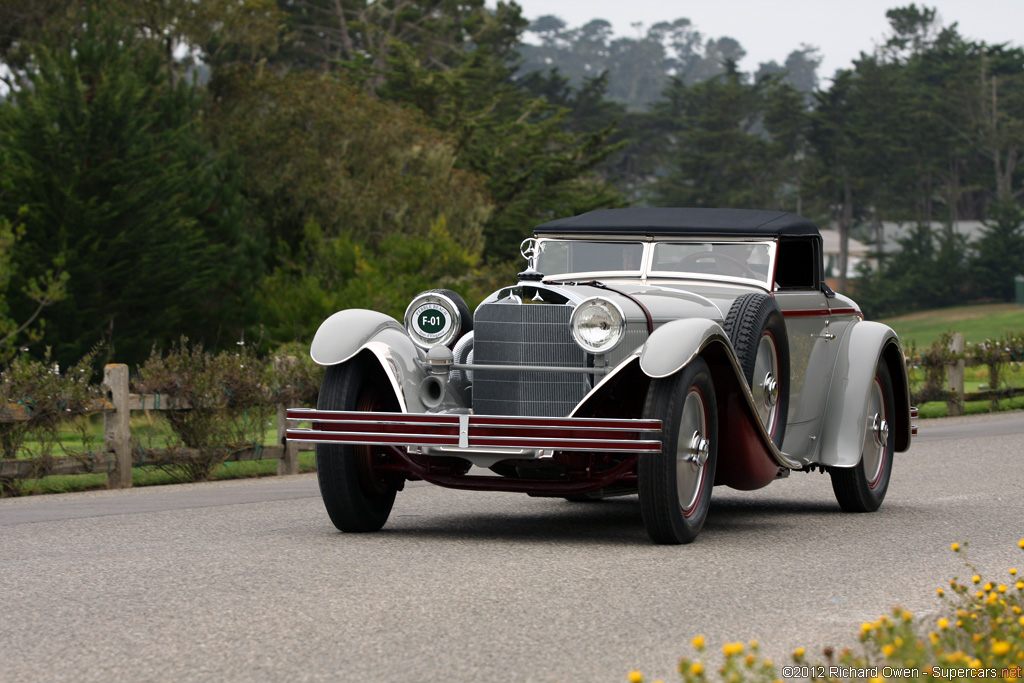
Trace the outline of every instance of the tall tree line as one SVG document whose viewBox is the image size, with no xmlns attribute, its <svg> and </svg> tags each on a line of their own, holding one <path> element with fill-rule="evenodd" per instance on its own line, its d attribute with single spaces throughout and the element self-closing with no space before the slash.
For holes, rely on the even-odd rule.
<svg viewBox="0 0 1024 683">
<path fill-rule="evenodd" d="M 1020 48 L 967 40 L 952 26 L 938 26 L 933 9 L 913 5 L 892 10 L 885 43 L 819 88 L 816 50 L 804 46 L 748 75 L 737 68 L 743 47 L 729 37 L 705 38 L 686 18 L 657 24 L 636 39 L 615 38 L 603 20 L 573 30 L 553 16 L 528 23 L 513 2 L 487 8 L 482 0 L 110 0 L 106 2 L 48 0 L 32 3 L 0 3 L 0 59 L 7 92 L 0 113 L 0 355 L 8 357 L 22 346 L 69 363 L 100 342 L 108 357 L 135 363 L 182 334 L 213 347 L 258 340 L 265 344 L 309 339 L 322 318 L 341 308 L 368 307 L 399 316 L 415 291 L 440 286 L 457 289 L 473 303 L 516 272 L 519 242 L 543 220 L 599 208 L 638 204 L 774 208 L 800 212 L 871 241 L 884 220 L 917 225 L 901 252 L 857 279 L 857 293 L 872 313 L 1012 295 L 1012 276 L 1024 271 L 1021 149 L 1024 139 L 1024 57 Z M 988 221 L 982 238 L 968 245 L 951 227 L 963 218 Z"/>
</svg>

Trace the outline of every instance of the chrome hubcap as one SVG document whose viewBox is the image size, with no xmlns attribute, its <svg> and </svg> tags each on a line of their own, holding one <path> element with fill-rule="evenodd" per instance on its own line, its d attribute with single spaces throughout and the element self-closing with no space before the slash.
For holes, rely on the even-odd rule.
<svg viewBox="0 0 1024 683">
<path fill-rule="evenodd" d="M 695 431 L 691 437 L 688 452 L 686 458 L 691 464 L 691 468 L 695 471 L 706 463 L 709 455 L 709 441 L 701 436 L 700 431 Z"/>
<path fill-rule="evenodd" d="M 755 358 L 754 373 L 755 385 L 751 387 L 759 419 L 770 436 L 774 433 L 778 416 L 779 387 L 777 378 L 779 373 L 777 349 L 773 337 L 766 333 L 760 338 Z M 763 378 L 759 383 L 757 378 Z"/>
<path fill-rule="evenodd" d="M 692 388 L 685 398 L 679 427 L 676 454 L 676 481 L 679 504 L 684 515 L 690 514 L 698 501 L 705 473 L 705 466 L 709 457 L 710 445 L 707 435 L 706 412 L 703 396 L 698 390 Z"/>
<path fill-rule="evenodd" d="M 762 383 L 762 391 L 764 395 L 763 399 L 767 408 L 771 409 L 777 404 L 779 391 L 778 384 L 772 373 L 766 374 Z"/>
<path fill-rule="evenodd" d="M 876 413 L 872 419 L 872 431 L 874 435 L 876 445 L 880 446 L 884 448 L 887 443 L 889 431 L 889 425 L 882 415 Z"/>
<path fill-rule="evenodd" d="M 868 420 L 862 451 L 862 460 L 865 478 L 871 487 L 877 484 L 882 471 L 887 447 L 890 427 L 885 417 L 886 406 L 881 385 L 876 378 L 872 386 L 867 414 Z"/>
</svg>

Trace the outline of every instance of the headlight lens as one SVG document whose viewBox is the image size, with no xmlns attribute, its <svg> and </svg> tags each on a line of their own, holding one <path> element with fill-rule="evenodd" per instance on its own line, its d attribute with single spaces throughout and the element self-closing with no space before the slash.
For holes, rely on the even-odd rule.
<svg viewBox="0 0 1024 683">
<path fill-rule="evenodd" d="M 461 319 L 457 307 L 449 297 L 435 292 L 426 292 L 416 296 L 406 310 L 404 319 L 406 328 L 413 342 L 422 348 L 427 349 L 438 344 L 447 345 L 454 339 L 461 327 Z"/>
<path fill-rule="evenodd" d="M 624 331 L 624 316 L 620 308 L 612 301 L 598 297 L 583 301 L 574 311 L 571 318 L 571 327 L 573 336 L 577 344 L 589 353 L 598 354 L 607 353 L 616 347 L 622 339 Z"/>
</svg>

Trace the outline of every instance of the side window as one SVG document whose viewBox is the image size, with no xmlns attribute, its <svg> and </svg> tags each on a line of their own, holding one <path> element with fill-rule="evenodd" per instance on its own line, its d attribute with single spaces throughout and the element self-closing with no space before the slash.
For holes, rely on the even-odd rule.
<svg viewBox="0 0 1024 683">
<path fill-rule="evenodd" d="M 810 238 L 782 238 L 779 242 L 776 263 L 776 284 L 779 289 L 818 289 L 821 280 L 819 271 L 820 263 L 820 258 L 817 241 Z"/>
</svg>

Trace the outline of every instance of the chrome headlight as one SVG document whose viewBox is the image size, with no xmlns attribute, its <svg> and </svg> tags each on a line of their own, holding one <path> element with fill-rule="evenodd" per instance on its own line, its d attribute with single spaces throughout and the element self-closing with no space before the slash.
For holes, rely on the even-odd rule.
<svg viewBox="0 0 1024 683">
<path fill-rule="evenodd" d="M 625 332 L 624 314 L 616 303 L 601 297 L 595 297 L 585 300 L 578 305 L 571 317 L 571 327 L 573 338 L 580 347 L 592 354 L 602 354 L 613 350 L 621 341 Z"/>
<path fill-rule="evenodd" d="M 448 296 L 435 292 L 425 292 L 416 296 L 409 305 L 404 316 L 405 326 L 413 342 L 422 348 L 428 349 L 436 345 L 448 345 L 455 337 L 461 328 L 461 319 L 457 306 Z"/>
</svg>

